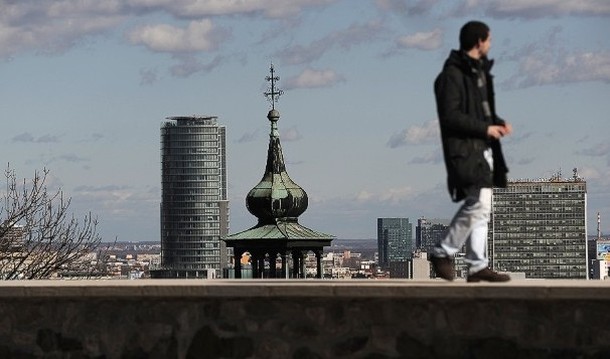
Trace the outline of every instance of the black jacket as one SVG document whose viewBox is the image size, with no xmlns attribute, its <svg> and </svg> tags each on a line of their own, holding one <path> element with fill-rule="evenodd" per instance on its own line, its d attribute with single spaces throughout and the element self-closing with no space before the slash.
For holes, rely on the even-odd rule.
<svg viewBox="0 0 610 359">
<path fill-rule="evenodd" d="M 506 187 L 508 170 L 501 150 L 500 141 L 488 138 L 487 133 L 487 127 L 492 124 L 504 124 L 503 120 L 496 115 L 493 86 L 493 81 L 490 71 L 494 61 L 483 59 L 479 64 L 462 51 L 453 50 L 446 61 L 442 71 L 435 80 L 434 87 L 447 175 L 448 189 L 454 202 L 459 201 L 470 195 L 478 196 L 479 188 Z M 477 70 L 486 72 L 486 80 L 487 99 L 489 103 L 492 117 L 486 120 L 483 108 L 481 94 L 477 86 L 478 77 Z M 482 153 L 489 147 L 493 149 L 494 171 L 492 172 Z"/>
</svg>

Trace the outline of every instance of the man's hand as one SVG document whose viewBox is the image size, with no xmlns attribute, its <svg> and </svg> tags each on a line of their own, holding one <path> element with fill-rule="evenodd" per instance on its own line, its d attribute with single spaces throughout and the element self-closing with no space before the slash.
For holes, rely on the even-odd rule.
<svg viewBox="0 0 610 359">
<path fill-rule="evenodd" d="M 499 139 L 503 137 L 512 133 L 512 126 L 508 123 L 507 123 L 503 125 L 492 125 L 488 126 L 487 131 L 487 135 L 492 138 L 497 139 Z"/>
</svg>

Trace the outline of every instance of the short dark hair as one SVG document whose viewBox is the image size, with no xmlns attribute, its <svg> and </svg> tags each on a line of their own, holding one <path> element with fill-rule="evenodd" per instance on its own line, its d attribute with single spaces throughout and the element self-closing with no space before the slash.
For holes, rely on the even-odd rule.
<svg viewBox="0 0 610 359">
<path fill-rule="evenodd" d="M 478 44 L 479 40 L 485 41 L 488 38 L 490 30 L 488 26 L 484 23 L 479 21 L 469 21 L 461 28 L 459 37 L 460 43 L 460 49 L 467 51 L 472 49 Z"/>
</svg>

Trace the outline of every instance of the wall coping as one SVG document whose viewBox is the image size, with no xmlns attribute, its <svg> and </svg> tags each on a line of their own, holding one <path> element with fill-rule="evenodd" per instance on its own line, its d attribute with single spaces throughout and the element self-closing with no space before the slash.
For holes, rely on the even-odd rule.
<svg viewBox="0 0 610 359">
<path fill-rule="evenodd" d="M 0 300 L 36 298 L 119 298 L 130 299 L 179 298 L 188 299 L 230 297 L 251 298 L 280 297 L 303 298 L 312 297 L 361 298 L 420 299 L 512 299 L 535 300 L 610 300 L 610 281 L 586 280 L 514 280 L 508 283 L 467 283 L 462 280 L 451 282 L 439 280 L 402 280 L 398 279 L 380 280 L 295 280 L 275 279 L 271 280 L 257 279 L 226 280 L 218 279 L 207 280 L 199 279 L 151 279 L 149 280 L 51 280 L 29 281 L 0 281 Z"/>
</svg>

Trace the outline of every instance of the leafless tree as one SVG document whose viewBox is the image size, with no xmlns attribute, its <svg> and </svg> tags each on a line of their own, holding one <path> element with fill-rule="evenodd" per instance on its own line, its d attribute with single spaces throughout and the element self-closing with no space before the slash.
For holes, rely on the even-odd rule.
<svg viewBox="0 0 610 359">
<path fill-rule="evenodd" d="M 52 192 L 47 191 L 46 183 L 49 173 L 47 169 L 35 172 L 31 180 L 18 181 L 15 171 L 8 166 L 5 172 L 6 188 L 3 192 L 0 188 L 0 250 L 0 279 L 41 279 L 48 278 L 68 268 L 93 268 L 87 265 L 87 255 L 98 250 L 101 240 L 97 230 L 97 220 L 89 211 L 80 221 L 73 215 L 68 212 L 71 200 L 65 198 L 62 189 Z"/>
</svg>

